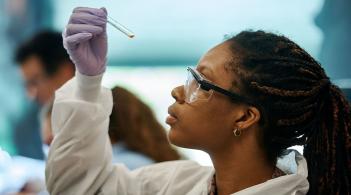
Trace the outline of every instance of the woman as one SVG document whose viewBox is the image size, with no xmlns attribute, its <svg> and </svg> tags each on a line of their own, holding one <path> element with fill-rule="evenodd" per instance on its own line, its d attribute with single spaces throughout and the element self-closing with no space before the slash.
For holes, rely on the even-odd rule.
<svg viewBox="0 0 351 195">
<path fill-rule="evenodd" d="M 78 71 L 75 78 L 59 90 L 56 94 L 53 117 L 54 129 L 57 133 L 49 157 L 47 168 L 47 186 L 51 194 L 214 194 L 222 195 L 227 194 L 249 195 L 256 194 L 350 194 L 350 164 L 350 130 L 351 126 L 350 107 L 338 88 L 330 82 L 320 65 L 301 48 L 285 37 L 263 32 L 243 32 L 214 47 L 201 58 L 195 69 L 188 68 L 188 78 L 186 84 L 171 90 L 176 103 L 169 107 L 169 116 L 166 121 L 170 126 L 169 141 L 178 146 L 203 150 L 209 154 L 215 167 L 203 167 L 191 161 L 176 161 L 158 164 L 131 172 L 110 163 L 111 153 L 108 147 L 107 135 L 108 119 L 112 105 L 110 91 L 101 87 L 101 79 L 105 69 L 107 45 L 106 28 L 106 19 L 107 13 L 105 9 L 75 8 L 63 36 L 65 47 L 75 63 Z M 305 146 L 304 152 L 305 158 L 297 152 L 287 152 L 287 148 L 296 144 Z M 284 166 L 284 161 L 288 161 L 289 166 Z M 277 161 L 278 157 L 283 157 L 282 161 Z M 309 168 L 307 172 L 306 159 Z"/>
<path fill-rule="evenodd" d="M 113 105 L 112 112 L 110 116 L 109 135 L 112 144 L 113 158 L 113 163 L 123 163 L 131 170 L 157 162 L 160 162 L 172 160 L 177 160 L 181 157 L 171 146 L 168 142 L 165 131 L 161 124 L 157 120 L 149 107 L 131 92 L 121 87 L 115 87 L 112 89 Z"/>
</svg>

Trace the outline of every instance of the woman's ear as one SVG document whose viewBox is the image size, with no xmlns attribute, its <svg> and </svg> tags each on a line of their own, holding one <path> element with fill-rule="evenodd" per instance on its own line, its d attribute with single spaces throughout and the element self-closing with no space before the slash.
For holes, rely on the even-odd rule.
<svg viewBox="0 0 351 195">
<path fill-rule="evenodd" d="M 235 122 L 236 127 L 238 127 L 241 129 L 245 129 L 249 128 L 253 125 L 259 122 L 261 115 L 259 111 L 256 107 L 250 106 L 244 106 L 240 112 L 239 110 L 239 117 L 238 117 Z"/>
</svg>

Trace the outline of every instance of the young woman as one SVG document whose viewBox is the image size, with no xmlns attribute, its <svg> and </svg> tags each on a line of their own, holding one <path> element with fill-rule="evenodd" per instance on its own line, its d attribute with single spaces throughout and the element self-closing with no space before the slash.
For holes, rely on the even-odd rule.
<svg viewBox="0 0 351 195">
<path fill-rule="evenodd" d="M 234 194 L 240 195 L 277 194 L 281 195 L 304 194 L 350 194 L 351 165 L 350 154 L 351 141 L 350 132 L 351 125 L 350 106 L 338 88 L 332 84 L 319 64 L 299 46 L 285 37 L 259 31 L 255 32 L 242 32 L 208 51 L 200 60 L 194 69 L 188 67 L 188 78 L 185 84 L 172 90 L 175 101 L 169 108 L 169 116 L 166 121 L 170 125 L 169 140 L 177 146 L 203 150 L 209 154 L 215 167 L 203 167 L 191 161 L 175 161 L 153 165 L 130 172 L 122 167 L 112 165 L 107 132 L 112 103 L 110 90 L 101 87 L 101 79 L 105 70 L 107 46 L 106 25 L 106 9 L 75 8 L 63 36 L 65 46 L 78 70 L 74 79 L 57 91 L 53 114 L 53 128 L 56 133 L 49 156 L 46 173 L 48 190 L 53 194 L 139 194 L 200 195 L 215 194 L 221 195 Z M 294 145 L 304 145 L 304 155 L 285 149 Z"/>
</svg>

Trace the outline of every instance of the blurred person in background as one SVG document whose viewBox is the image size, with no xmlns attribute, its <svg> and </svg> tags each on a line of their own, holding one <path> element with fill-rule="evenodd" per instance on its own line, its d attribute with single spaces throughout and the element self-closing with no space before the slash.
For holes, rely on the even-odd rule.
<svg viewBox="0 0 351 195">
<path fill-rule="evenodd" d="M 180 156 L 174 148 L 168 142 L 165 129 L 162 126 L 157 120 L 150 107 L 128 90 L 117 86 L 112 89 L 113 105 L 112 112 L 110 116 L 109 131 L 108 131 L 112 146 L 113 156 L 113 163 L 124 163 L 130 170 L 134 169 L 157 162 L 160 162 L 174 160 L 179 160 Z"/>
<path fill-rule="evenodd" d="M 20 45 L 16 50 L 15 59 L 20 68 L 23 78 L 28 97 L 34 100 L 42 106 L 49 104 L 52 100 L 55 90 L 62 86 L 67 81 L 73 77 L 75 70 L 74 66 L 69 57 L 62 44 L 62 37 L 60 33 L 52 31 L 41 31 L 30 39 Z"/>
<path fill-rule="evenodd" d="M 62 44 L 62 37 L 60 33 L 54 31 L 46 30 L 36 34 L 31 38 L 19 45 L 15 53 L 15 59 L 20 68 L 27 92 L 29 98 L 33 100 L 40 105 L 41 115 L 45 115 L 51 112 L 52 101 L 55 90 L 68 80 L 74 76 L 75 68 Z M 40 177 L 44 172 L 44 162 L 20 156 L 14 156 L 6 174 L 8 178 L 14 175 L 18 177 L 16 182 L 12 185 L 6 184 L 10 186 L 16 186 L 21 193 L 32 193 L 45 190 L 44 180 Z M 26 145 L 20 147 L 30 147 L 38 142 L 38 144 L 42 145 L 42 141 L 33 139 L 33 131 L 29 136 L 26 128 L 31 121 L 26 119 L 17 127 L 18 129 L 15 135 L 18 144 L 23 144 L 21 140 L 26 139 L 25 141 Z M 42 137 L 46 143 L 50 143 L 49 136 L 46 130 Z M 16 175 L 16 168 L 18 169 L 25 170 L 26 173 Z M 38 115 L 36 118 L 39 121 L 42 117 Z M 47 147 L 43 146 L 43 150 L 47 152 Z M 41 128 L 47 128 L 46 124 Z"/>
<path fill-rule="evenodd" d="M 40 115 L 46 115 L 46 114 L 52 105 L 52 101 L 55 90 L 59 88 L 65 82 L 73 77 L 75 70 L 75 68 L 63 46 L 61 33 L 49 30 L 45 30 L 38 33 L 26 41 L 19 45 L 15 53 L 15 59 L 20 68 L 20 71 L 23 78 L 28 97 L 40 105 Z M 44 117 L 37 116 L 38 120 Z M 44 151 L 46 150 L 44 146 Z"/>
<path fill-rule="evenodd" d="M 0 40 L 1 44 L 0 49 L 1 53 L 0 68 L 0 86 L 3 100 L 0 106 L 0 113 L 2 120 L 0 124 L 2 126 L 1 131 L 0 144 L 12 155 L 19 155 L 37 159 L 43 159 L 43 154 L 40 140 L 39 129 L 39 122 L 37 117 L 39 110 L 39 106 L 33 102 L 29 101 L 24 92 L 21 77 L 18 73 L 17 67 L 14 66 L 13 56 L 15 48 L 21 43 L 26 40 L 34 34 L 42 29 L 51 28 L 53 25 L 53 20 L 54 10 L 51 1 L 41 0 L 6 0 L 0 2 L 0 13 L 1 17 L 0 22 Z"/>
</svg>

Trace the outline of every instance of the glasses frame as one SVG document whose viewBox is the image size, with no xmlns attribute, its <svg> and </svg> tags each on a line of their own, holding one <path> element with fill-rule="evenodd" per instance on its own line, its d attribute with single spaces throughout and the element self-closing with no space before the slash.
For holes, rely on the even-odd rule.
<svg viewBox="0 0 351 195">
<path fill-rule="evenodd" d="M 234 100 L 244 102 L 251 105 L 256 105 L 254 102 L 236 93 L 229 91 L 218 86 L 212 83 L 204 78 L 195 70 L 190 67 L 187 67 L 187 71 L 188 71 L 192 74 L 195 79 L 199 84 L 201 89 L 205 90 L 206 91 L 213 90 L 222 94 Z"/>
</svg>

